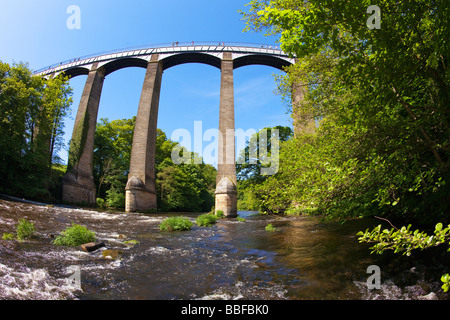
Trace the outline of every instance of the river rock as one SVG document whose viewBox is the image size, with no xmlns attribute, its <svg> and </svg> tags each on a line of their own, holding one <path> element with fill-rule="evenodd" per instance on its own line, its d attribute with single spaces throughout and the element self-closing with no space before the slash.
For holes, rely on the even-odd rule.
<svg viewBox="0 0 450 320">
<path fill-rule="evenodd" d="M 91 242 L 91 243 L 82 244 L 81 247 L 83 251 L 88 252 L 92 252 L 102 247 L 104 247 L 106 246 L 105 243 L 102 242 L 98 243 Z"/>
<path fill-rule="evenodd" d="M 438 300 L 438 299 L 437 295 L 433 292 L 430 292 L 429 294 L 417 297 L 418 300 Z"/>
<path fill-rule="evenodd" d="M 102 253 L 102 254 L 105 259 L 116 260 L 121 260 L 123 253 L 123 251 L 119 250 L 110 249 L 108 250 L 104 250 Z"/>
</svg>

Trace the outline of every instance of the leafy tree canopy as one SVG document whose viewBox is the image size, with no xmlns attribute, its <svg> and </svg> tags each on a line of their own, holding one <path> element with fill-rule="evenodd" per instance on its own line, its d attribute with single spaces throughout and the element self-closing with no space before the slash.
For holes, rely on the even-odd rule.
<svg viewBox="0 0 450 320">
<path fill-rule="evenodd" d="M 450 34 L 448 23 L 449 7 L 445 1 L 424 0 L 395 2 L 384 0 L 377 2 L 381 13 L 381 29 L 369 29 L 367 25 L 369 1 L 319 0 L 304 1 L 292 0 L 254 0 L 249 3 L 247 12 L 243 12 L 248 30 L 261 31 L 279 36 L 281 49 L 296 58 L 296 64 L 286 69 L 287 75 L 278 79 L 280 91 L 285 101 L 291 104 L 293 87 L 300 87 L 303 91 L 303 99 L 292 105 L 292 118 L 304 119 L 306 115 L 320 123 L 316 134 L 307 136 L 300 133 L 281 150 L 280 171 L 261 185 L 259 194 L 268 210 L 275 212 L 317 210 L 335 219 L 379 213 L 433 221 L 447 216 L 449 200 L 449 157 L 450 111 L 448 55 L 450 51 L 448 41 Z"/>
</svg>

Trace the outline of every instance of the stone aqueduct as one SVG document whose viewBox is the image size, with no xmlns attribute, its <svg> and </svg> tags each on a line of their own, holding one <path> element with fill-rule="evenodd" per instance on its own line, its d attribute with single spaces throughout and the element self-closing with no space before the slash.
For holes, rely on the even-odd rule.
<svg viewBox="0 0 450 320">
<path fill-rule="evenodd" d="M 71 148 L 80 148 L 76 151 L 69 152 L 69 168 L 63 180 L 63 201 L 71 203 L 83 203 L 94 204 L 96 200 L 93 167 L 94 138 L 99 104 L 104 80 L 106 76 L 119 69 L 130 67 L 140 67 L 146 69 L 137 115 L 133 140 L 129 174 L 125 192 L 126 210 L 128 212 L 156 209 L 155 152 L 160 89 L 164 70 L 185 63 L 203 63 L 221 69 L 219 125 L 219 138 L 218 167 L 215 210 L 222 210 L 228 217 L 237 216 L 237 202 L 234 135 L 231 139 L 222 138 L 228 132 L 234 132 L 234 100 L 233 69 L 249 65 L 266 65 L 282 70 L 296 61 L 277 48 L 263 45 L 230 45 L 222 43 L 208 44 L 193 44 L 185 45 L 174 43 L 170 45 L 151 47 L 102 54 L 68 61 L 39 70 L 35 74 L 43 76 L 53 76 L 63 73 L 70 77 L 88 75 L 75 120 L 72 140 L 77 141 L 78 145 L 71 144 Z"/>
</svg>

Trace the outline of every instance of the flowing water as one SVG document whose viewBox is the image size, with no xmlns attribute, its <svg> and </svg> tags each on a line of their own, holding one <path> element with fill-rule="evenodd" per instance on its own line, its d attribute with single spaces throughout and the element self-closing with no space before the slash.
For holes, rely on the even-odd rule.
<svg viewBox="0 0 450 320">
<path fill-rule="evenodd" d="M 350 221 L 344 224 L 322 222 L 319 217 L 282 217 L 264 216 L 251 212 L 238 212 L 246 221 L 241 223 L 235 219 L 222 219 L 212 227 L 199 227 L 195 224 L 191 231 L 175 232 L 160 232 L 159 225 L 169 214 L 139 214 L 116 212 L 103 212 L 87 209 L 51 206 L 0 199 L 0 233 L 14 233 L 18 220 L 24 218 L 34 223 L 38 237 L 23 242 L 0 240 L 0 299 L 241 299 L 431 299 L 449 299 L 440 288 L 440 275 L 444 273 L 448 262 L 437 253 L 408 258 L 387 253 L 380 256 L 371 255 L 367 245 L 359 244 L 355 233 L 379 222 L 364 220 Z M 107 246 L 92 253 L 87 253 L 78 248 L 51 245 L 51 235 L 58 234 L 73 223 L 83 225 L 96 233 L 97 238 Z M 381 270 L 381 289 L 367 289 L 367 267 L 371 265 L 378 265 Z M 122 260 L 106 260 L 101 253 L 105 249 L 118 249 L 123 251 Z M 265 226 L 271 222 L 279 231 L 265 232 Z M 132 247 L 125 245 L 124 240 L 136 240 L 140 243 Z M 182 214 L 194 222 L 197 214 Z M 77 270 L 80 282 L 72 281 Z"/>
</svg>

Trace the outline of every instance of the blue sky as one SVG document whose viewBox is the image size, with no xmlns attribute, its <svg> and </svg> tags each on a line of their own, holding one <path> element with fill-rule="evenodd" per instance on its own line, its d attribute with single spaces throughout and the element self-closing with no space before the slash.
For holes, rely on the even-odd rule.
<svg viewBox="0 0 450 320">
<path fill-rule="evenodd" d="M 245 4 L 251 0 L 229 0 L 225 1 L 207 0 L 167 0 L 163 1 L 145 0 L 114 1 L 98 0 L 39 0 L 0 0 L 0 59 L 4 62 L 28 62 L 31 69 L 35 70 L 65 60 L 116 49 L 162 43 L 201 41 L 236 42 L 275 45 L 275 38 L 252 32 L 242 32 L 245 26 L 238 11 L 246 9 Z M 202 121 L 203 131 L 218 127 L 220 83 L 220 70 L 204 64 L 184 64 L 166 70 L 163 76 L 158 121 L 158 126 L 170 138 L 173 131 L 180 128 L 186 129 L 193 133 L 194 121 Z M 280 96 L 275 95 L 276 84 L 273 75 L 281 71 L 265 66 L 247 66 L 234 71 L 235 108 L 235 127 L 246 130 L 278 125 L 290 125 L 290 120 Z M 145 70 L 140 68 L 122 69 L 107 76 L 104 83 L 100 104 L 98 118 L 120 119 L 136 116 Z M 65 140 L 69 141 L 73 128 L 73 121 L 87 76 L 80 76 L 69 81 L 74 90 L 74 101 L 71 118 L 66 119 Z M 70 15 L 66 10 L 72 4 L 81 8 L 81 29 L 69 29 L 66 23 Z M 60 156 L 67 162 L 67 151 L 61 151 Z"/>
</svg>

